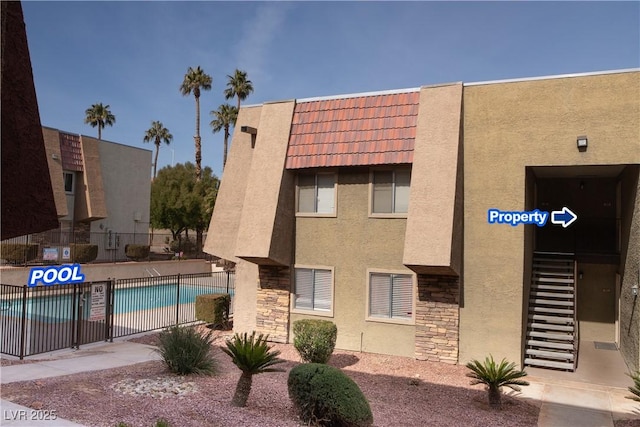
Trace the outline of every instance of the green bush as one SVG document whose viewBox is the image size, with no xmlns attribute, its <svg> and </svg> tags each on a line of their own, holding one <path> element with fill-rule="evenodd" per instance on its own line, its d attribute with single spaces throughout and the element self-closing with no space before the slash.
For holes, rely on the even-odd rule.
<svg viewBox="0 0 640 427">
<path fill-rule="evenodd" d="M 634 395 L 630 396 L 627 396 L 628 399 L 631 399 L 636 401 L 640 401 L 640 371 L 637 371 L 633 374 L 627 374 L 633 379 L 634 383 L 634 386 L 630 387 L 628 387 L 628 390 Z"/>
<path fill-rule="evenodd" d="M 183 239 L 181 240 L 173 240 L 170 244 L 170 250 L 174 253 L 184 252 L 184 254 L 190 254 L 195 252 L 195 243 L 190 239 Z"/>
<path fill-rule="evenodd" d="M 0 246 L 1 258 L 11 263 L 16 264 L 25 263 L 38 257 L 38 244 L 25 244 L 3 243 Z"/>
<path fill-rule="evenodd" d="M 157 351 L 171 372 L 181 375 L 196 374 L 211 375 L 216 372 L 217 364 L 211 352 L 212 339 L 210 331 L 203 336 L 192 328 L 188 327 L 173 326 L 164 330 L 159 336 L 159 345 Z"/>
<path fill-rule="evenodd" d="M 515 369 L 515 363 L 510 363 L 503 359 L 498 365 L 494 360 L 491 354 L 490 357 L 485 358 L 485 362 L 479 362 L 478 360 L 474 360 L 466 364 L 466 367 L 472 371 L 466 374 L 472 378 L 471 385 L 479 384 L 483 384 L 487 387 L 489 404 L 494 409 L 501 409 L 501 388 L 504 386 L 516 391 L 520 390 L 520 386 L 528 386 L 529 382 L 519 379 L 527 375 L 525 371 Z"/>
<path fill-rule="evenodd" d="M 229 294 L 203 294 L 196 296 L 195 307 L 195 315 L 197 320 L 201 320 L 216 327 L 226 328 L 229 323 L 229 313 L 231 298 Z"/>
<path fill-rule="evenodd" d="M 334 350 L 337 336 L 337 328 L 335 324 L 328 320 L 302 319 L 294 322 L 293 327 L 294 339 L 293 343 L 300 356 L 304 362 L 317 363 L 327 363 Z"/>
<path fill-rule="evenodd" d="M 142 259 L 146 259 L 149 257 L 150 249 L 150 245 L 127 244 L 125 247 L 125 255 L 130 259 L 137 261 Z"/>
<path fill-rule="evenodd" d="M 346 426 L 353 427 L 370 426 L 374 421 L 368 401 L 356 383 L 340 370 L 325 364 L 310 363 L 298 365 L 291 370 L 288 377 L 288 393 L 303 422 L 321 426 Z"/>
<path fill-rule="evenodd" d="M 86 263 L 94 261 L 98 255 L 98 246 L 89 244 L 70 244 L 71 260 L 75 263 Z"/>
</svg>

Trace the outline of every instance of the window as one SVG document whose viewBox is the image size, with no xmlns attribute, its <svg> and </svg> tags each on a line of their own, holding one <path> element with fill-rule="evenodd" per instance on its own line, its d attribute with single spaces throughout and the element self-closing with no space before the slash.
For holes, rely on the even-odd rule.
<svg viewBox="0 0 640 427">
<path fill-rule="evenodd" d="M 373 181 L 372 196 L 372 214 L 386 214 L 407 213 L 408 209 L 410 180 L 410 170 L 397 170 L 395 171 L 374 171 L 372 181 Z"/>
<path fill-rule="evenodd" d="M 407 274 L 370 273 L 369 278 L 369 317 L 374 318 L 388 319 L 409 320 L 413 319 L 413 275 Z"/>
<path fill-rule="evenodd" d="M 328 269 L 302 268 L 295 268 L 295 284 L 294 309 L 330 312 L 332 309 L 332 270 Z"/>
<path fill-rule="evenodd" d="M 330 173 L 323 173 L 321 174 L 302 174 L 298 175 L 298 213 L 325 214 L 335 214 L 335 175 Z"/>
<path fill-rule="evenodd" d="M 64 180 L 64 184 L 65 192 L 68 193 L 73 193 L 74 176 L 73 173 L 65 172 L 63 172 Z"/>
</svg>

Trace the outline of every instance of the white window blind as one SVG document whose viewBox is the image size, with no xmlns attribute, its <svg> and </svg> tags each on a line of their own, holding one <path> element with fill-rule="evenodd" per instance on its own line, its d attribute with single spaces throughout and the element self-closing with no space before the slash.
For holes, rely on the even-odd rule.
<svg viewBox="0 0 640 427">
<path fill-rule="evenodd" d="M 332 270 L 317 269 L 295 268 L 295 289 L 294 308 L 301 309 L 323 311 L 330 311 L 332 304 Z"/>
<path fill-rule="evenodd" d="M 298 212 L 315 212 L 315 201 L 316 197 L 315 192 L 315 175 L 302 174 L 298 176 Z"/>
<path fill-rule="evenodd" d="M 390 317 L 390 308 L 391 302 L 390 297 L 391 283 L 389 275 L 383 274 L 371 274 L 370 281 L 370 316 L 375 317 Z"/>
<path fill-rule="evenodd" d="M 409 170 L 400 170 L 396 171 L 377 171 L 373 172 L 372 213 L 408 213 L 410 183 L 410 177 L 411 175 Z"/>
<path fill-rule="evenodd" d="M 369 317 L 375 317 L 397 319 L 411 319 L 413 307 L 413 280 L 411 275 L 388 274 L 382 273 L 370 273 L 369 306 Z"/>
<path fill-rule="evenodd" d="M 402 171 L 395 171 L 395 183 L 394 206 L 394 213 L 407 213 L 408 211 L 409 194 L 410 182 L 410 171 L 406 170 Z"/>
<path fill-rule="evenodd" d="M 316 213 L 334 213 L 335 196 L 334 198 L 335 179 L 333 174 L 317 174 L 317 206 Z"/>
<path fill-rule="evenodd" d="M 301 213 L 335 213 L 335 174 L 322 173 L 324 174 L 298 174 L 298 207 L 297 211 Z"/>
</svg>

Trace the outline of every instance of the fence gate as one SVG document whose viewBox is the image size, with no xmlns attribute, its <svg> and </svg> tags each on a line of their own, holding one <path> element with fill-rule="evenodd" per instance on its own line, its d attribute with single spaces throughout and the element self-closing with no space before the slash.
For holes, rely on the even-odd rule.
<svg viewBox="0 0 640 427">
<path fill-rule="evenodd" d="M 41 286 L 30 288 L 26 286 L 0 285 L 0 332 L 2 336 L 0 343 L 0 352 L 20 357 L 67 348 L 76 348 L 80 345 L 109 339 L 112 322 L 113 281 L 104 281 L 55 286 Z"/>
</svg>

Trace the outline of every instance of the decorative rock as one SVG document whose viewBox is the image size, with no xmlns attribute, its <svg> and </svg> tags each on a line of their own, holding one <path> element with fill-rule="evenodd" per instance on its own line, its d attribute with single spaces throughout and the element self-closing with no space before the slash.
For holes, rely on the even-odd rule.
<svg viewBox="0 0 640 427">
<path fill-rule="evenodd" d="M 188 382 L 183 379 L 171 377 L 158 377 L 155 379 L 137 379 L 139 380 L 126 379 L 113 384 L 110 388 L 119 393 L 135 396 L 148 396 L 154 398 L 176 397 L 182 398 L 187 394 L 196 392 L 198 389 L 194 382 Z"/>
</svg>

